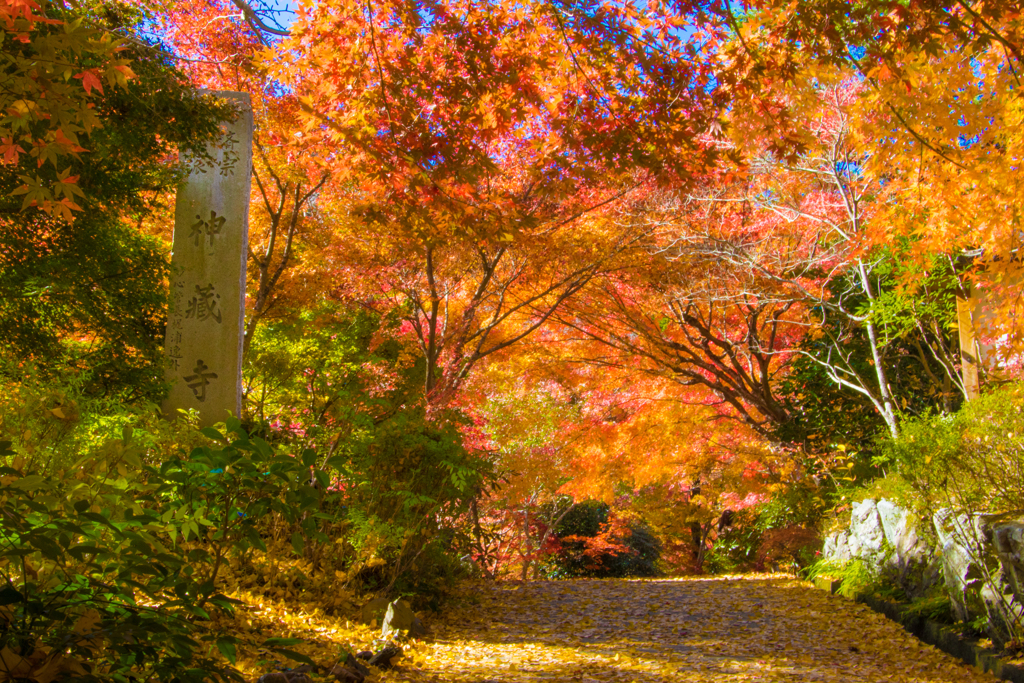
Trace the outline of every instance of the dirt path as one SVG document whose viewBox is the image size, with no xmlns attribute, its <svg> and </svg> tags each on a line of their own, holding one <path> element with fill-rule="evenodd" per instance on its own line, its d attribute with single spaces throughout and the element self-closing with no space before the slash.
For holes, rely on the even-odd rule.
<svg viewBox="0 0 1024 683">
<path fill-rule="evenodd" d="M 910 636 L 897 625 L 863 606 L 785 578 L 730 578 L 633 581 L 573 581 L 518 584 L 477 585 L 464 606 L 449 613 L 442 623 L 434 625 L 436 641 L 412 651 L 399 668 L 385 675 L 387 681 L 531 682 L 536 681 L 632 681 L 643 683 L 662 681 L 888 681 L 964 683 L 997 681 Z"/>
</svg>

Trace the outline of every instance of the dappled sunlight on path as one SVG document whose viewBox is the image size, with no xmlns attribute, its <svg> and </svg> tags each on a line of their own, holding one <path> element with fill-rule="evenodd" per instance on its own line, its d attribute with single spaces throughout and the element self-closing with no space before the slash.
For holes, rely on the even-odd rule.
<svg viewBox="0 0 1024 683">
<path fill-rule="evenodd" d="M 453 609 L 435 629 L 436 643 L 403 660 L 399 668 L 383 677 L 388 681 L 431 682 L 632 681 L 643 683 L 662 681 L 893 681 L 949 683 L 992 682 L 996 678 L 978 672 L 910 636 L 898 626 L 867 607 L 808 587 L 803 583 L 780 577 L 721 577 L 708 579 L 571 581 L 472 585 L 461 608 Z"/>
</svg>

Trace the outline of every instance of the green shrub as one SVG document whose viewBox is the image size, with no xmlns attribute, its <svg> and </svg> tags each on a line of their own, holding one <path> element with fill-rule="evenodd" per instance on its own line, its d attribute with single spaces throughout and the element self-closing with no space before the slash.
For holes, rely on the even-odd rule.
<svg viewBox="0 0 1024 683">
<path fill-rule="evenodd" d="M 48 674 L 86 676 L 94 680 L 241 680 L 238 672 L 210 652 L 215 649 L 230 661 L 234 659 L 236 639 L 203 626 L 214 612 L 232 612 L 234 602 L 223 594 L 220 570 L 229 556 L 242 554 L 252 547 L 265 548 L 263 536 L 272 522 L 290 529 L 294 552 L 301 553 L 307 540 L 322 544 L 328 540 L 319 525 L 333 520 L 319 511 L 324 486 L 327 476 L 320 470 L 310 474 L 311 452 L 297 458 L 275 451 L 260 439 L 251 439 L 233 418 L 227 436 L 211 428 L 201 430 L 208 443 L 155 466 L 146 463 L 146 450 L 126 427 L 122 437 L 93 448 L 66 470 L 51 472 L 27 468 L 26 459 L 6 447 L 2 455 L 9 463 L 0 468 L 0 513 L 5 521 L 0 536 L 0 648 L 9 647 L 19 677 L 38 678 Z"/>
<path fill-rule="evenodd" d="M 488 463 L 465 448 L 459 431 L 460 419 L 456 413 L 429 419 L 423 409 L 405 409 L 354 435 L 343 453 L 333 457 L 327 462 L 338 474 L 349 525 L 349 542 L 360 552 L 361 560 L 382 559 L 389 565 L 376 588 L 391 588 L 398 582 L 409 585 L 411 577 L 402 577 L 415 564 L 420 575 L 436 570 L 444 574 L 455 565 L 440 560 L 452 527 L 467 510 L 472 500 L 491 477 Z M 438 565 L 430 568 L 429 558 L 436 558 Z"/>
<path fill-rule="evenodd" d="M 454 530 L 471 502 L 494 476 L 489 460 L 464 447 L 462 432 L 470 423 L 457 410 L 427 412 L 422 395 L 422 360 L 388 337 L 390 322 L 368 312 L 353 312 L 329 303 L 300 313 L 295 320 L 281 320 L 258 328 L 246 361 L 247 415 L 268 440 L 315 449 L 321 454 L 316 464 L 329 473 L 330 485 L 339 493 L 335 500 L 338 522 L 332 534 L 345 540 L 334 548 L 345 558 L 336 558 L 352 580 L 371 590 L 443 592 L 463 570 L 453 543 Z"/>
<path fill-rule="evenodd" d="M 1024 508 L 1024 384 L 1013 384 L 1001 388 L 966 404 L 959 413 L 948 416 L 933 416 L 905 421 L 899 439 L 885 439 L 882 443 L 882 463 L 892 467 L 920 498 L 920 505 L 926 513 L 941 507 L 950 507 L 962 511 L 1007 512 Z"/>
<path fill-rule="evenodd" d="M 0 647 L 11 653 L 8 663 L 14 678 L 79 676 L 104 681 L 124 681 L 131 678 L 185 681 L 241 680 L 232 668 L 206 654 L 218 636 L 200 627 L 194 619 L 209 617 L 201 603 L 204 597 L 229 610 L 231 604 L 221 595 L 200 585 L 184 546 L 170 542 L 167 532 L 173 522 L 164 521 L 156 487 L 137 477 L 141 463 L 126 434 L 125 440 L 78 462 L 73 475 L 61 478 L 21 470 L 21 459 L 0 469 L 0 512 L 5 520 L 0 536 Z M 223 650 L 232 647 L 230 639 L 218 643 Z"/>
<path fill-rule="evenodd" d="M 819 577 L 831 579 L 838 579 L 840 583 L 838 594 L 851 598 L 855 598 L 859 595 L 875 592 L 879 586 L 878 578 L 864 561 L 856 559 L 845 563 L 822 559 L 810 565 L 803 570 L 803 574 L 810 582 Z"/>
</svg>

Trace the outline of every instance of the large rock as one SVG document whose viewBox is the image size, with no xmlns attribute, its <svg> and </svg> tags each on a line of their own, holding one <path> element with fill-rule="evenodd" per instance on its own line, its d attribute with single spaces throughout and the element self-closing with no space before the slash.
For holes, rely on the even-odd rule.
<svg viewBox="0 0 1024 683">
<path fill-rule="evenodd" d="M 878 511 L 876 502 L 872 499 L 867 499 L 853 505 L 851 510 L 850 545 L 851 554 L 861 558 L 872 564 L 877 565 L 884 555 L 885 534 Z"/>
<path fill-rule="evenodd" d="M 1018 598 L 1024 599 L 1024 523 L 1015 520 L 996 525 L 992 530 L 992 543 L 1009 582 Z"/>
<path fill-rule="evenodd" d="M 402 600 L 395 600 L 389 604 L 383 619 L 381 638 L 387 641 L 403 636 L 422 637 L 426 634 L 426 630 L 421 621 L 414 613 L 410 604 Z"/>
<path fill-rule="evenodd" d="M 927 561 L 928 547 L 918 534 L 913 521 L 908 511 L 884 499 L 877 502 L 876 507 L 883 530 L 885 539 L 902 565 L 917 562 Z"/>
<path fill-rule="evenodd" d="M 376 625 L 382 623 L 388 608 L 392 601 L 387 598 L 376 598 L 371 600 L 362 607 L 360 611 L 360 618 L 362 622 L 368 625 Z"/>
<path fill-rule="evenodd" d="M 825 559 L 838 563 L 844 563 L 849 562 L 853 558 L 851 554 L 849 540 L 850 535 L 848 531 L 843 530 L 832 534 L 826 537 L 822 552 Z"/>
<path fill-rule="evenodd" d="M 957 618 L 962 621 L 969 621 L 978 616 L 972 595 L 977 595 L 981 577 L 972 558 L 971 544 L 969 541 L 968 530 L 971 526 L 966 515 L 955 515 L 952 510 L 945 508 L 937 511 L 933 517 L 933 523 L 939 542 L 943 578 Z"/>
<path fill-rule="evenodd" d="M 890 501 L 868 499 L 852 505 L 849 531 L 832 534 L 826 540 L 822 553 L 828 559 L 841 562 L 860 558 L 886 582 L 900 587 L 911 597 L 924 594 L 933 583 L 941 580 L 945 585 L 958 620 L 968 622 L 987 619 L 989 635 L 997 645 L 1024 637 L 1024 512 L 996 514 L 966 514 L 947 509 L 937 511 L 932 520 L 935 540 L 928 528 L 918 527 L 910 513 Z"/>
<path fill-rule="evenodd" d="M 394 666 L 392 660 L 402 655 L 402 650 L 398 645 L 391 643 L 378 652 L 369 660 L 368 664 L 376 667 L 382 670 L 388 670 Z"/>
<path fill-rule="evenodd" d="M 910 597 L 917 597 L 925 595 L 930 587 L 940 580 L 942 571 L 936 556 L 936 551 L 930 538 L 925 537 L 920 533 L 913 517 L 908 511 L 890 501 L 884 499 L 878 501 L 876 507 L 885 537 L 885 552 L 880 571 L 884 579 L 896 584 Z"/>
<path fill-rule="evenodd" d="M 974 523 L 980 554 L 978 561 L 982 583 L 979 594 L 988 618 L 990 636 L 999 647 L 1011 640 L 1019 640 L 1024 633 L 1024 598 L 1021 592 L 1022 574 L 1021 540 L 1024 535 L 1024 526 L 1021 522 L 1021 511 L 995 515 L 974 515 Z"/>
</svg>

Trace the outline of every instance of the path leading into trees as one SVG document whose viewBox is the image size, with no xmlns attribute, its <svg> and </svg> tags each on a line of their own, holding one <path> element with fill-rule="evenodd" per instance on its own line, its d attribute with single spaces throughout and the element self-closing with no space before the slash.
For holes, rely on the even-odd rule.
<svg viewBox="0 0 1024 683">
<path fill-rule="evenodd" d="M 554 681 L 633 681 L 637 683 L 668 681 L 837 681 L 885 681 L 950 683 L 995 682 L 995 677 L 979 673 L 955 659 L 913 638 L 892 622 L 864 606 L 787 579 L 758 577 L 630 581 L 588 580 L 476 586 L 474 595 L 434 626 L 436 642 L 419 650 L 384 678 L 389 681 L 454 681 L 470 683 Z"/>
</svg>

